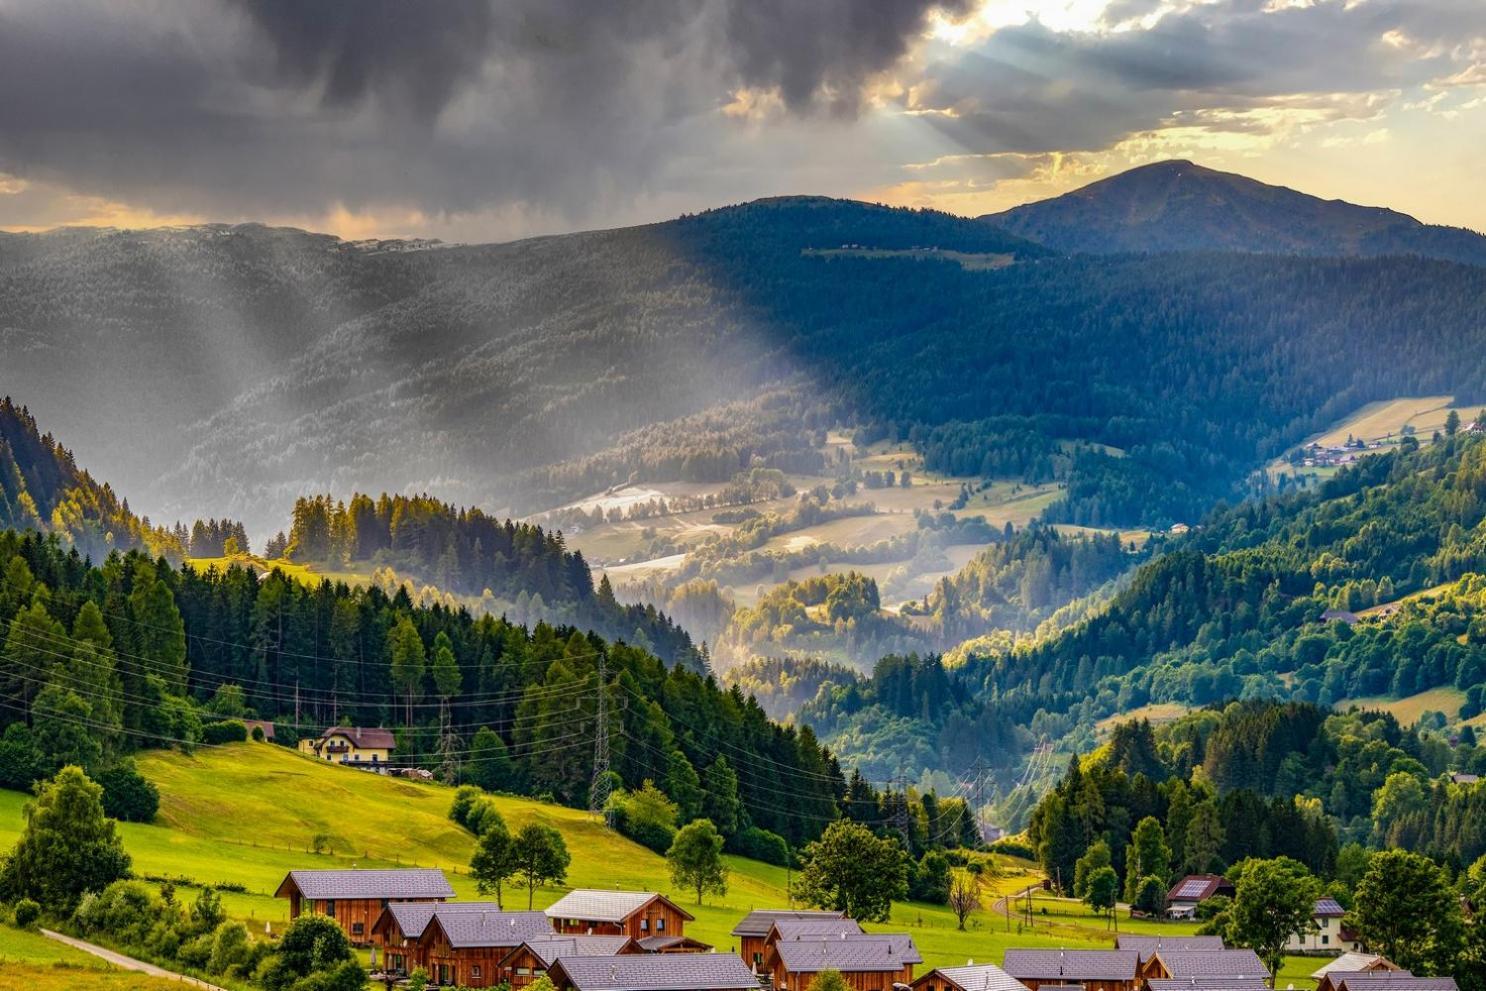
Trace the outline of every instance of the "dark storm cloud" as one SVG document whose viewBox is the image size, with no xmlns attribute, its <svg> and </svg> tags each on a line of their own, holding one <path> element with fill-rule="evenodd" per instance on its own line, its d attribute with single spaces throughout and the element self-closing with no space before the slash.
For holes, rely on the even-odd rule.
<svg viewBox="0 0 1486 991">
<path fill-rule="evenodd" d="M 739 87 L 778 89 L 789 114 L 849 116 L 858 109 L 863 83 L 900 60 L 932 9 L 959 10 L 964 0 L 699 0 L 487 0 L 303 2 L 299 0 L 221 0 L 197 5 L 113 3 L 103 0 L 29 0 L 0 11 L 0 171 L 154 208 L 217 215 L 311 214 L 339 202 L 353 209 L 404 208 L 436 214 L 515 206 L 558 213 L 578 221 L 653 189 L 667 164 L 713 153 L 729 125 L 717 112 Z"/>
</svg>

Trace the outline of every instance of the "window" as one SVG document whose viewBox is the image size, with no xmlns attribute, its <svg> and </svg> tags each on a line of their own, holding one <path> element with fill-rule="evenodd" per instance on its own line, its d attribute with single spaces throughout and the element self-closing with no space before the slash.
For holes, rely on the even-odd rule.
<svg viewBox="0 0 1486 991">
<path fill-rule="evenodd" d="M 753 956 L 754 967 L 758 967 L 762 962 L 762 952 L 755 952 Z M 933 987 L 928 990 L 933 991 Z"/>
<path fill-rule="evenodd" d="M 477 979 L 481 977 L 481 967 L 478 965 L 471 965 L 471 976 L 473 979 Z"/>
<path fill-rule="evenodd" d="M 532 976 L 532 970 L 528 967 L 519 966 L 515 968 L 515 973 L 519 976 Z"/>
<path fill-rule="evenodd" d="M 1325 945 L 1329 944 L 1329 935 L 1323 934 L 1321 937 L 1321 944 Z"/>
<path fill-rule="evenodd" d="M 645 932 L 649 930 L 649 920 L 643 917 L 640 921 L 640 931 Z"/>
<path fill-rule="evenodd" d="M 335 915 L 335 900 L 326 900 L 323 904 L 323 910 L 325 915 L 332 917 Z"/>
<path fill-rule="evenodd" d="M 352 923 L 352 935 L 363 935 L 364 931 L 364 923 L 359 921 Z"/>
<path fill-rule="evenodd" d="M 655 927 L 657 932 L 665 932 L 665 917 L 660 917 L 656 919 L 656 925 Z"/>
<path fill-rule="evenodd" d="M 540 978 L 541 977 L 546 976 L 547 973 L 545 969 L 541 968 L 533 968 L 533 976 Z"/>
</svg>

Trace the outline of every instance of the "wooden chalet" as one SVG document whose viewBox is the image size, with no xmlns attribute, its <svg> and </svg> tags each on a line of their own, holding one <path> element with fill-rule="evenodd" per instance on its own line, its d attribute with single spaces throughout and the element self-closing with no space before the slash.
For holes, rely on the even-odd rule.
<svg viewBox="0 0 1486 991">
<path fill-rule="evenodd" d="M 1330 974 L 1338 974 L 1377 971 L 1399 971 L 1403 969 L 1384 956 L 1357 951 L 1348 951 L 1330 960 L 1311 974 L 1310 976 L 1318 981 Z"/>
<path fill-rule="evenodd" d="M 1140 977 L 1146 980 L 1157 979 L 1215 978 L 1232 979 L 1258 978 L 1265 981 L 1270 977 L 1268 969 L 1251 948 L 1226 948 L 1218 950 L 1158 950 L 1140 966 Z"/>
<path fill-rule="evenodd" d="M 317 914 L 333 918 L 346 932 L 354 945 L 369 945 L 373 942 L 372 927 L 391 902 L 444 902 L 455 895 L 442 871 L 435 869 L 402 869 L 368 870 L 348 869 L 344 870 L 298 870 L 289 872 L 276 891 L 274 896 L 289 898 L 291 920 L 302 914 Z"/>
<path fill-rule="evenodd" d="M 595 889 L 574 889 L 545 910 L 556 932 L 572 934 L 607 935 L 626 935 L 638 941 L 654 936 L 683 936 L 686 922 L 694 921 L 694 916 L 660 893 Z"/>
<path fill-rule="evenodd" d="M 529 940 L 552 935 L 550 922 L 542 912 L 446 911 L 442 908 L 436 910 L 418 940 L 418 963 L 428 975 L 431 983 L 460 985 L 472 988 L 494 987 L 505 979 L 500 964 L 513 951 Z"/>
<path fill-rule="evenodd" d="M 1317 991 L 1459 991 L 1455 980 L 1450 977 L 1418 977 L 1406 969 L 1351 972 L 1331 972 L 1318 981 Z"/>
<path fill-rule="evenodd" d="M 501 973 L 514 991 L 525 987 L 546 974 L 559 958 L 577 956 L 596 957 L 643 953 L 636 941 L 624 935 L 612 936 L 553 934 L 539 938 L 530 939 L 509 953 L 500 963 Z"/>
<path fill-rule="evenodd" d="M 968 964 L 961 967 L 937 968 L 916 979 L 911 985 L 912 991 L 1027 991 L 1026 986 L 1009 975 L 1001 968 L 990 964 L 980 965 Z"/>
<path fill-rule="evenodd" d="M 912 984 L 914 966 L 924 962 L 910 935 L 901 933 L 885 934 L 844 933 L 829 937 L 777 939 L 768 946 L 765 958 L 765 972 L 769 977 L 774 991 L 804 991 L 819 973 L 826 970 L 838 970 L 855 991 L 890 991 L 895 984 Z"/>
<path fill-rule="evenodd" d="M 487 916 L 496 915 L 507 921 L 510 929 L 523 938 L 538 938 L 552 934 L 550 924 L 542 912 L 503 912 L 496 902 L 391 902 L 372 926 L 372 942 L 378 953 L 381 973 L 402 977 L 421 967 L 428 971 L 427 952 L 420 941 L 436 914 L 476 913 Z"/>
<path fill-rule="evenodd" d="M 759 991 L 759 981 L 742 960 L 730 954 L 712 953 L 682 953 L 678 954 L 626 954 L 614 956 L 561 956 L 551 965 L 547 976 L 559 991 Z"/>
<path fill-rule="evenodd" d="M 755 910 L 743 917 L 730 933 L 739 940 L 737 951 L 742 959 L 757 971 L 762 968 L 766 949 L 765 942 L 776 922 L 783 919 L 804 920 L 841 920 L 845 918 L 844 913 L 827 911 Z"/>
<path fill-rule="evenodd" d="M 1078 986 L 1084 991 L 1135 991 L 1140 983 L 1140 953 L 1134 950 L 1097 950 L 1015 949 L 1006 950 L 1002 968 L 1012 977 L 1034 991 L 1059 986 Z"/>
<path fill-rule="evenodd" d="M 710 952 L 715 948 L 711 945 L 689 936 L 679 935 L 659 935 L 644 938 L 636 941 L 637 946 L 644 952 L 651 953 L 693 953 Z"/>
</svg>

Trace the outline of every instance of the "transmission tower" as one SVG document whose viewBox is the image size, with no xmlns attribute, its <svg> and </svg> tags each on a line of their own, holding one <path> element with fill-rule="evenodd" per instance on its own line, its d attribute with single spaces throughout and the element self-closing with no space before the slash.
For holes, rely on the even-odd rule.
<svg viewBox="0 0 1486 991">
<path fill-rule="evenodd" d="M 605 654 L 600 652 L 598 658 L 598 692 L 596 716 L 594 770 L 590 790 L 590 813 L 603 813 L 607 827 L 613 828 L 613 812 L 607 807 L 611 789 L 610 770 L 610 754 L 607 695 L 607 671 Z"/>
<path fill-rule="evenodd" d="M 900 801 L 896 804 L 893 815 L 894 826 L 902 836 L 905 849 L 912 849 L 910 830 L 910 818 L 908 806 L 908 779 L 902 768 L 892 782 L 898 786 Z"/>
</svg>

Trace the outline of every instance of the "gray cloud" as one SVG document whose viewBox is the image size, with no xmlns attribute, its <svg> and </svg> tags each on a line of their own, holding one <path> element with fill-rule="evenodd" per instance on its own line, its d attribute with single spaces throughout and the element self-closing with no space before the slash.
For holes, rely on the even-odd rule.
<svg viewBox="0 0 1486 991">
<path fill-rule="evenodd" d="M 456 0 L 429 5 L 390 0 L 303 3 L 298 0 L 224 0 L 212 5 L 139 6 L 98 0 L 36 0 L 0 9 L 0 171 L 164 210 L 245 216 L 314 214 L 337 202 L 354 209 L 399 209 L 444 214 L 512 208 L 546 213 L 575 223 L 611 217 L 636 197 L 665 192 L 667 163 L 691 163 L 726 141 L 731 124 L 717 112 L 737 87 L 778 89 L 790 117 L 851 117 L 858 109 L 863 84 L 901 59 L 932 9 L 960 10 L 966 0 L 820 0 L 806 5 L 774 0 L 641 0 L 597 4 L 581 0 Z"/>
</svg>

